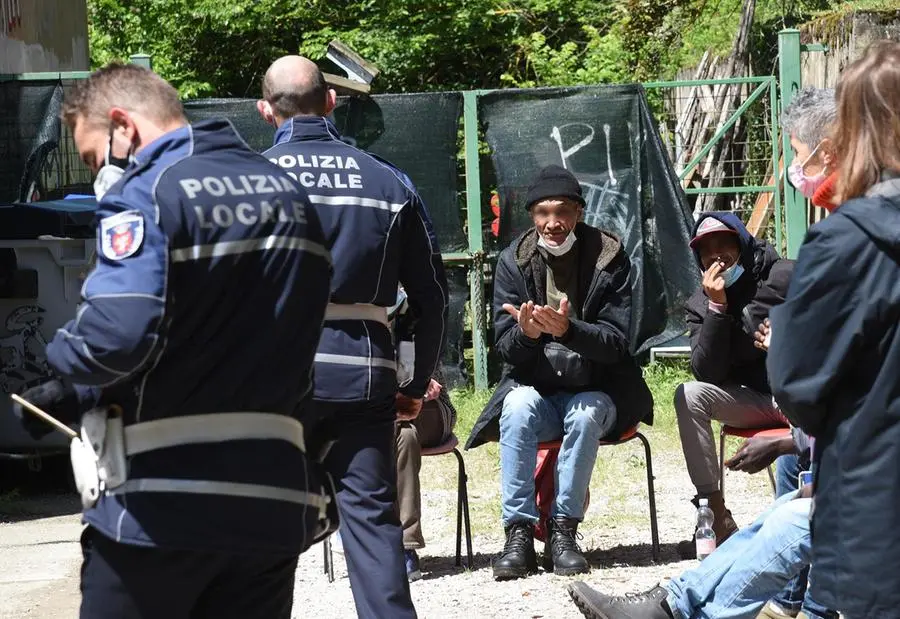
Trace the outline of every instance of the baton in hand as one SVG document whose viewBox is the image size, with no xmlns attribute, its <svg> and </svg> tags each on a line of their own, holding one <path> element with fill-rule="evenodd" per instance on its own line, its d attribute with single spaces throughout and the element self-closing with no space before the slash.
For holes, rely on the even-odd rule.
<svg viewBox="0 0 900 619">
<path fill-rule="evenodd" d="M 55 418 L 16 394 L 12 394 L 11 399 L 18 403 L 31 413 L 53 426 L 59 431 L 64 433 L 71 439 L 77 438 L 78 434 L 70 428 Z"/>
</svg>

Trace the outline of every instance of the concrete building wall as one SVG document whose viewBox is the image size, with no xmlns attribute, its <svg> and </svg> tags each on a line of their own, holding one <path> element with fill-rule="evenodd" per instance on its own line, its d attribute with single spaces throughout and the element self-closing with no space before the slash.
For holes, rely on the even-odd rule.
<svg viewBox="0 0 900 619">
<path fill-rule="evenodd" d="M 0 74 L 52 71 L 76 71 L 89 69 L 89 56 L 86 0 L 0 0 Z"/>
</svg>

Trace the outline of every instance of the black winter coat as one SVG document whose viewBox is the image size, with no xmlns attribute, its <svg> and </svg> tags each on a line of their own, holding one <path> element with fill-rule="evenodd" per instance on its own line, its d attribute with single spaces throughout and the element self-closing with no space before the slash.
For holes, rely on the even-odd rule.
<svg viewBox="0 0 900 619">
<path fill-rule="evenodd" d="M 784 300 L 793 269 L 793 261 L 782 259 L 771 245 L 752 237 L 737 217 L 729 213 L 710 213 L 699 219 L 694 230 L 707 217 L 715 217 L 737 232 L 741 248 L 740 262 L 746 271 L 726 292 L 728 308 L 726 313 L 716 313 L 708 309 L 709 300 L 703 288 L 690 297 L 685 306 L 686 320 L 689 327 L 691 351 L 691 369 L 697 380 L 720 386 L 727 384 L 741 384 L 763 393 L 770 393 L 766 372 L 766 353 L 755 347 L 753 335 L 759 325 L 768 315 L 771 308 Z"/>
<path fill-rule="evenodd" d="M 847 201 L 826 219 L 811 228 L 802 247 L 786 302 L 771 312 L 773 329 L 768 363 L 769 376 L 774 394 L 787 418 L 816 438 L 814 457 L 817 464 L 813 526 L 813 598 L 853 619 L 894 618 L 900 616 L 900 563 L 895 556 L 900 544 L 900 179 L 873 186 L 869 197 Z"/>
<path fill-rule="evenodd" d="M 608 438 L 616 438 L 639 422 L 652 423 L 653 400 L 639 367 L 630 354 L 628 337 L 631 321 L 631 303 L 630 262 L 618 237 L 579 222 L 575 230 L 579 260 L 577 319 L 571 319 L 569 332 L 558 342 L 591 362 L 590 389 L 603 391 L 611 397 L 617 409 L 617 421 Z M 546 335 L 536 342 L 523 335 L 515 319 L 501 307 L 506 302 L 518 307 L 529 300 L 546 305 L 546 267 L 538 252 L 536 230 L 532 228 L 516 238 L 500 255 L 494 277 L 494 325 L 495 349 L 504 362 L 502 379 L 471 432 L 466 449 L 499 440 L 499 419 L 504 398 L 517 385 L 530 385 L 547 394 L 561 390 L 560 385 L 547 382 L 536 384 L 535 377 L 544 373 L 539 366 L 547 363 L 543 347 L 555 339 Z"/>
</svg>

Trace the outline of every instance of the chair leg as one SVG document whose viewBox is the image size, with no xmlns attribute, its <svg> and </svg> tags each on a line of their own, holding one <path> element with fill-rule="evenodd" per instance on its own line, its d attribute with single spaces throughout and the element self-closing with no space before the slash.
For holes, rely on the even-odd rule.
<svg viewBox="0 0 900 619">
<path fill-rule="evenodd" d="M 724 424 L 721 426 L 720 433 L 719 456 L 720 484 L 720 491 L 724 501 L 724 479 L 725 475 L 724 470 L 725 443 L 726 437 Z"/>
<path fill-rule="evenodd" d="M 456 543 L 455 566 L 461 566 L 461 552 L 462 538 L 463 516 L 463 482 L 463 473 L 460 462 L 460 469 L 458 472 L 457 495 Z M 454 453 L 459 461 L 459 457 L 454 449 Z"/>
<path fill-rule="evenodd" d="M 775 479 L 771 463 L 767 468 L 768 475 L 769 479 L 772 489 L 774 498 L 777 498 L 777 488 Z"/>
<path fill-rule="evenodd" d="M 635 436 L 641 441 L 644 447 L 646 464 L 648 490 L 652 543 L 652 557 L 655 563 L 659 561 L 659 555 L 660 551 L 658 527 L 657 512 L 655 497 L 654 479 L 652 467 L 652 456 L 649 442 L 644 435 L 638 432 Z"/>
<path fill-rule="evenodd" d="M 329 583 L 334 582 L 334 566 L 332 550 L 330 536 L 323 541 L 324 565 L 324 573 L 327 575 Z"/>
<path fill-rule="evenodd" d="M 467 568 L 472 570 L 474 562 L 470 518 L 470 513 L 467 488 L 467 474 L 465 468 L 464 459 L 458 449 L 454 449 L 454 454 L 457 458 L 459 467 L 458 478 L 458 499 L 457 528 L 457 558 L 456 565 L 459 566 L 461 562 L 460 515 L 464 518 L 465 531 L 467 555 Z"/>
</svg>

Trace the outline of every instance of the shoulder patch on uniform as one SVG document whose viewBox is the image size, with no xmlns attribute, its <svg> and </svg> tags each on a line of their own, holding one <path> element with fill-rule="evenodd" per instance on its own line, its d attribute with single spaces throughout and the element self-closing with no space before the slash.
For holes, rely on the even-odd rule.
<svg viewBox="0 0 900 619">
<path fill-rule="evenodd" d="M 130 210 L 107 217 L 100 221 L 101 246 L 103 255 L 108 259 L 118 261 L 129 257 L 135 254 L 141 246 L 144 238 L 144 219 L 140 211 Z"/>
</svg>

